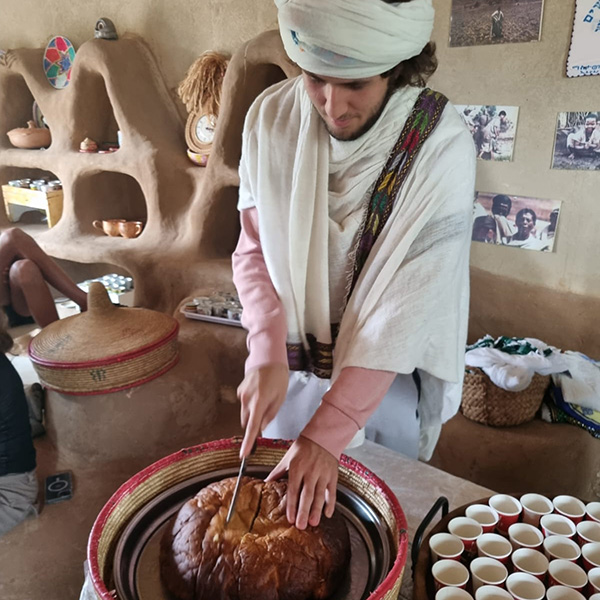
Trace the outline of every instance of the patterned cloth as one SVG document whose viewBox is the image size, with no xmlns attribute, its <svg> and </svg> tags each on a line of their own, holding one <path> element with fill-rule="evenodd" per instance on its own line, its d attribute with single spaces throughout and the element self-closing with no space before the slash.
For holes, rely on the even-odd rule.
<svg viewBox="0 0 600 600">
<path fill-rule="evenodd" d="M 600 412 L 593 409 L 574 404 L 569 403 L 564 400 L 561 388 L 556 385 L 551 385 L 548 395 L 542 407 L 542 419 L 548 422 L 567 423 L 573 424 L 586 430 L 594 437 L 600 438 Z"/>
</svg>

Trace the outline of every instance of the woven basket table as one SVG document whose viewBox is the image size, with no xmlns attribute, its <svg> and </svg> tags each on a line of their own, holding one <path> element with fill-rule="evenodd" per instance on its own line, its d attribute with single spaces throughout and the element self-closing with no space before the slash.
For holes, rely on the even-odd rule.
<svg viewBox="0 0 600 600">
<path fill-rule="evenodd" d="M 51 323 L 30 341 L 29 354 L 34 367 L 43 385 L 61 393 L 77 395 L 105 394 L 140 385 L 163 374 L 177 363 L 179 356 L 178 337 L 179 323 L 169 315 L 148 309 L 119 307 L 113 305 L 103 285 L 95 281 L 90 286 L 88 297 L 88 311 Z"/>
<path fill-rule="evenodd" d="M 465 417 L 482 424 L 497 427 L 515 426 L 532 420 L 541 405 L 545 393 L 550 381 L 550 376 L 543 376 L 536 373 L 528 387 L 520 392 L 507 391 L 495 385 L 482 370 L 469 367 L 465 373 L 460 411 Z"/>
<path fill-rule="evenodd" d="M 89 538 L 87 555 L 94 591 L 98 600 L 115 600 L 112 589 L 114 558 L 121 534 L 142 508 L 164 492 L 196 476 L 225 469 L 238 469 L 241 437 L 206 443 L 186 449 L 166 457 L 148 467 L 123 484 L 108 501 L 95 521 Z M 360 496 L 385 524 L 391 544 L 391 567 L 378 587 L 368 596 L 369 600 L 395 600 L 399 594 L 408 548 L 408 536 L 406 519 L 398 501 L 386 484 L 374 474 L 355 460 L 343 455 L 339 467 L 339 483 Z M 284 440 L 271 440 L 258 438 L 256 452 L 249 458 L 249 466 L 263 466 L 271 469 L 282 459 L 291 442 Z"/>
</svg>

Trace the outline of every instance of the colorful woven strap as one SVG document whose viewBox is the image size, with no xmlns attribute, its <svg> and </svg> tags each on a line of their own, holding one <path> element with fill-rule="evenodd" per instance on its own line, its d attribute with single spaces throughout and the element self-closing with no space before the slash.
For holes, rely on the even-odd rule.
<svg viewBox="0 0 600 600">
<path fill-rule="evenodd" d="M 392 211 L 400 189 L 407 177 L 413 163 L 424 143 L 436 126 L 448 101 L 442 94 L 427 88 L 421 92 L 385 165 L 376 183 L 369 203 L 362 234 L 358 244 L 351 283 L 346 300 L 350 297 L 371 250 L 384 227 Z M 333 352 L 339 328 L 339 324 L 332 324 L 332 343 L 319 343 L 312 334 L 306 334 L 309 347 L 308 353 L 302 344 L 287 344 L 288 363 L 291 370 L 300 370 L 310 372 L 321 378 L 330 378 L 333 367 Z"/>
<path fill-rule="evenodd" d="M 412 111 L 390 156 L 376 183 L 370 202 L 363 232 L 359 242 L 353 272 L 353 278 L 348 297 L 352 293 L 364 265 L 372 248 L 390 216 L 400 189 L 406 178 L 414 161 L 425 141 L 437 125 L 448 100 L 445 96 L 426 87 L 419 96 Z"/>
</svg>

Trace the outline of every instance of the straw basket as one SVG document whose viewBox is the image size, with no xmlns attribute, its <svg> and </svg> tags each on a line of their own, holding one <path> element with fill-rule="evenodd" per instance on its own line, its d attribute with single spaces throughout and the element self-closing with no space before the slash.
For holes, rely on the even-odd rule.
<svg viewBox="0 0 600 600">
<path fill-rule="evenodd" d="M 519 392 L 513 392 L 505 390 L 495 385 L 482 370 L 469 367 L 465 374 L 461 405 L 461 411 L 464 416 L 474 421 L 487 425 L 496 427 L 513 426 L 527 422 L 533 419 L 540 406 L 551 377 L 535 374 L 530 384 L 526 389 Z"/>
<path fill-rule="evenodd" d="M 103 285 L 95 281 L 90 287 L 87 312 L 57 321 L 44 328 L 31 342 L 29 348 L 30 357 L 43 385 L 53 390 L 67 394 L 86 395 L 114 392 L 142 384 L 159 376 L 174 366 L 178 362 L 179 354 L 177 336 L 179 327 L 177 321 L 168 315 L 147 309 L 118 307 L 112 304 Z"/>
<path fill-rule="evenodd" d="M 88 543 L 88 560 L 92 582 L 97 600 L 114 600 L 110 587 L 113 576 L 113 558 L 121 534 L 138 512 L 160 494 L 193 477 L 227 468 L 239 469 L 239 459 L 240 437 L 206 443 L 179 451 L 149 466 L 121 486 L 109 500 L 100 513 L 93 526 Z M 389 533 L 393 557 L 393 563 L 384 580 L 370 596 L 368 600 L 390 600 L 398 598 L 408 549 L 408 536 L 406 519 L 397 499 L 384 482 L 358 462 L 346 456 L 342 456 L 339 469 L 339 483 L 362 497 L 381 518 Z M 289 447 L 290 441 L 259 439 L 256 451 L 249 460 L 249 466 L 265 466 L 271 468 L 279 462 Z"/>
</svg>

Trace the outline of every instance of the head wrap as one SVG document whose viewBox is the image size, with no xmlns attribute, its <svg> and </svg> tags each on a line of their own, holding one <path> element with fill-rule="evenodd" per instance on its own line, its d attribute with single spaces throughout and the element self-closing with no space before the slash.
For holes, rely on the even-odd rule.
<svg viewBox="0 0 600 600">
<path fill-rule="evenodd" d="M 288 56 L 303 69 L 318 75 L 351 79 L 371 77 L 386 72 L 401 62 L 418 55 L 429 41 L 433 27 L 434 11 L 431 0 L 412 0 L 408 2 L 389 4 L 381 0 L 275 0 L 278 10 L 280 33 Z"/>
</svg>

